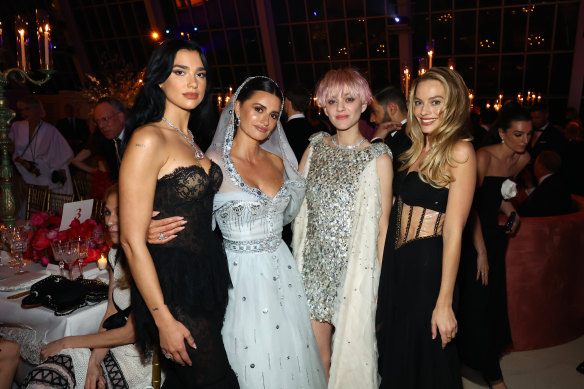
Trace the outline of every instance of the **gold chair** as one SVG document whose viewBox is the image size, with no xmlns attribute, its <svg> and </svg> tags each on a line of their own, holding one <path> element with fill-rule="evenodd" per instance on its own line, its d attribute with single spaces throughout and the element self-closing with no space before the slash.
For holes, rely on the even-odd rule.
<svg viewBox="0 0 584 389">
<path fill-rule="evenodd" d="M 47 210 L 48 198 L 48 187 L 29 184 L 27 190 L 26 217 L 27 220 L 30 219 L 31 214 L 37 212 L 42 212 Z"/>
<path fill-rule="evenodd" d="M 72 202 L 74 195 L 72 194 L 66 194 L 56 193 L 49 190 L 48 199 L 48 212 L 61 212 L 65 203 Z"/>
<path fill-rule="evenodd" d="M 74 196 L 76 201 L 85 200 L 90 198 L 91 187 L 91 183 L 84 177 L 73 177 Z"/>
<path fill-rule="evenodd" d="M 152 380 L 151 384 L 154 389 L 161 389 L 161 379 L 160 354 L 160 349 L 159 345 L 156 345 L 153 350 L 152 363 Z"/>
<path fill-rule="evenodd" d="M 92 212 L 92 219 L 96 220 L 97 222 L 101 224 L 103 222 L 104 216 L 105 202 L 102 200 L 94 199 L 93 207 Z"/>
</svg>

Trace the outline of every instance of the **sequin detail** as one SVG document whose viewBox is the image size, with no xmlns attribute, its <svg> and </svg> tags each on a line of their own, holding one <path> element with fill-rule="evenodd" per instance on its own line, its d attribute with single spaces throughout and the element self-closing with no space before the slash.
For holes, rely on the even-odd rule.
<svg viewBox="0 0 584 389">
<path fill-rule="evenodd" d="M 377 143 L 361 150 L 342 150 L 330 146 L 324 142 L 322 135 L 313 138 L 311 144 L 313 148 L 307 178 L 307 189 L 306 193 L 308 222 L 306 232 L 307 238 L 303 253 L 304 263 L 302 274 L 304 280 L 308 303 L 312 318 L 319 321 L 331 322 L 336 298 L 347 266 L 350 235 L 353 222 L 351 218 L 357 193 L 359 189 L 361 174 L 369 163 L 379 156 L 389 151 L 386 145 Z"/>
</svg>

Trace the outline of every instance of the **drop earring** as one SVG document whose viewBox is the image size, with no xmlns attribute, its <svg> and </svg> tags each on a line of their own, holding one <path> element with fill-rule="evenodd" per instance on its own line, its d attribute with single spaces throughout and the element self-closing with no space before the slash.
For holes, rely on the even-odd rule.
<svg viewBox="0 0 584 389">
<path fill-rule="evenodd" d="M 234 123 L 235 127 L 239 127 L 240 123 L 240 119 L 239 115 L 236 114 L 235 116 L 235 120 Z"/>
</svg>

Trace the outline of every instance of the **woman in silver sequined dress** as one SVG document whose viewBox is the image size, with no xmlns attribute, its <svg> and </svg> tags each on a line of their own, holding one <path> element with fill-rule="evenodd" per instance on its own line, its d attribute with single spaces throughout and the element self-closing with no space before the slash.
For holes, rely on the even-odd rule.
<svg viewBox="0 0 584 389">
<path fill-rule="evenodd" d="M 367 81 L 355 69 L 330 70 L 319 83 L 316 93 L 319 103 L 338 133 L 331 137 L 324 133 L 314 134 L 300 164 L 300 170 L 307 180 L 306 199 L 293 225 L 293 248 L 304 282 L 313 326 L 325 370 L 329 379 L 328 388 L 373 388 L 378 386 L 377 361 L 374 322 L 378 281 L 391 204 L 392 161 L 390 149 L 383 143 L 370 144 L 359 132 L 358 120 L 372 98 Z"/>
</svg>

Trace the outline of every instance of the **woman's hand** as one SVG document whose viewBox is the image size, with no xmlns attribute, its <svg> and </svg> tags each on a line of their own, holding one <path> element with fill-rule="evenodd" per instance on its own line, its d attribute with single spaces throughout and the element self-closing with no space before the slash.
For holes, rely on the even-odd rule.
<svg viewBox="0 0 584 389">
<path fill-rule="evenodd" d="M 103 376 L 101 365 L 101 361 L 94 360 L 93 358 L 90 358 L 86 377 L 84 389 L 88 389 L 105 388 L 105 379 Z"/>
<path fill-rule="evenodd" d="M 175 238 L 177 233 L 185 229 L 184 225 L 188 222 L 183 218 L 185 217 L 177 216 L 167 218 L 158 220 L 153 219 L 150 223 L 148 230 L 148 243 L 153 244 L 163 244 Z M 154 211 L 151 217 L 154 217 L 160 213 L 158 211 Z"/>
<path fill-rule="evenodd" d="M 44 345 L 41 348 L 41 360 L 44 361 L 49 357 L 59 354 L 61 350 L 62 350 L 68 347 L 65 346 L 65 339 L 67 338 L 62 338 Z"/>
<path fill-rule="evenodd" d="M 192 363 L 186 349 L 184 339 L 192 348 L 196 349 L 196 344 L 189 330 L 181 323 L 170 316 L 162 325 L 158 325 L 161 349 L 163 356 L 183 366 L 187 365 L 191 366 Z"/>
<path fill-rule="evenodd" d="M 520 222 L 520 218 L 518 214 L 516 212 L 515 217 L 515 218 L 512 226 L 510 230 L 506 231 L 506 233 L 510 235 L 514 235 L 518 229 L 519 227 Z"/>
<path fill-rule="evenodd" d="M 486 252 L 482 252 L 484 253 L 477 253 L 477 271 L 476 280 L 479 280 L 479 278 L 482 278 L 482 285 L 484 286 L 488 285 L 488 279 L 489 267 L 488 260 Z"/>
<path fill-rule="evenodd" d="M 431 323 L 432 339 L 436 339 L 439 331 L 442 343 L 442 348 L 445 348 L 448 343 L 455 337 L 458 329 L 456 319 L 451 304 L 443 306 L 436 306 L 432 314 Z"/>
</svg>

